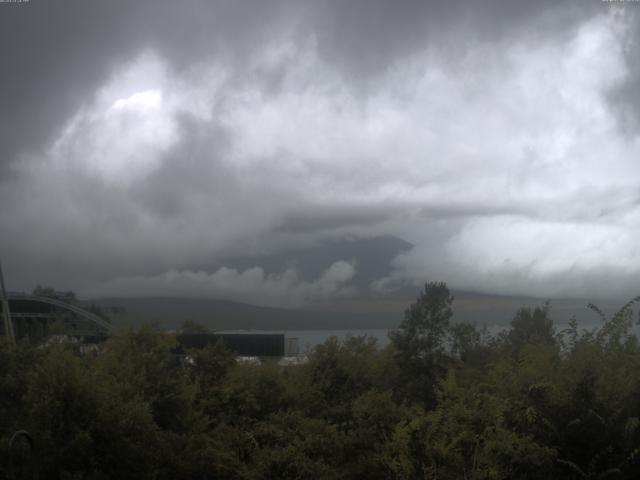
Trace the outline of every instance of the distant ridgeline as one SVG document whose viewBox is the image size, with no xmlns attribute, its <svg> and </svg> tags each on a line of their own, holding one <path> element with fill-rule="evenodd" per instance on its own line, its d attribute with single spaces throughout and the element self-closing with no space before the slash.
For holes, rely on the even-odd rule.
<svg viewBox="0 0 640 480">
<path fill-rule="evenodd" d="M 96 305 L 109 313 L 115 327 L 137 327 L 149 322 L 155 322 L 167 329 L 176 329 L 184 320 L 191 320 L 199 323 L 211 330 L 344 330 L 395 329 L 404 316 L 404 310 L 414 301 L 414 297 L 403 300 L 370 299 L 319 306 L 311 306 L 295 309 L 264 307 L 223 300 L 188 298 L 117 298 L 92 300 Z M 490 295 L 467 292 L 454 292 L 455 299 L 453 304 L 454 322 L 469 322 L 479 325 L 498 325 L 507 327 L 520 307 L 527 306 L 534 307 L 544 305 L 544 299 Z M 575 315 L 581 324 L 598 323 L 599 319 L 587 307 L 588 300 L 572 299 L 553 299 L 551 303 L 551 316 L 556 324 L 564 324 Z M 617 301 L 598 301 L 598 305 L 608 314 L 614 313 L 621 304 Z"/>
</svg>

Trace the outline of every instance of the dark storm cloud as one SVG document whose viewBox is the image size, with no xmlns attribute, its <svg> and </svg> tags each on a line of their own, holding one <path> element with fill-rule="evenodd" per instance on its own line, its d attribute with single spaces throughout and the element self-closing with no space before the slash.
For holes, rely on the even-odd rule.
<svg viewBox="0 0 640 480">
<path fill-rule="evenodd" d="M 117 0 L 111 1 L 86 0 L 36 1 L 25 4 L 2 4 L 0 11 L 0 58 L 2 62 L 0 74 L 0 163 L 5 164 L 14 161 L 19 153 L 37 150 L 47 142 L 60 124 L 91 96 L 119 64 L 147 48 L 157 48 L 179 68 L 214 55 L 223 54 L 240 63 L 254 45 L 261 41 L 271 24 L 270 18 L 277 18 L 281 12 L 276 1 L 269 9 L 260 2 L 152 1 L 148 0 L 136 1 Z"/>
<path fill-rule="evenodd" d="M 227 257 L 272 255 L 350 235 L 398 234 L 417 246 L 396 260 L 394 273 L 382 265 L 378 289 L 424 278 L 426 270 L 468 286 L 506 286 L 485 273 L 519 278 L 519 285 L 540 285 L 547 276 L 560 285 L 563 273 L 583 258 L 617 272 L 625 268 L 612 260 L 616 245 L 629 265 L 636 265 L 631 238 L 636 229 L 634 145 L 617 137 L 611 104 L 627 119 L 637 112 L 636 18 L 620 10 L 620 23 L 600 1 L 347 1 L 56 1 L 33 0 L 25 4 L 0 4 L 0 223 L 0 251 L 22 289 L 38 281 L 79 288 L 96 295 L 128 288 L 166 293 L 167 289 L 239 293 L 240 285 L 267 302 L 258 292 L 263 287 L 275 296 L 291 294 L 297 301 L 347 292 L 360 267 L 336 253 L 329 264 L 317 267 L 312 278 L 298 278 L 295 271 L 249 265 L 234 271 L 217 260 Z M 564 247 L 564 235 L 579 233 L 581 255 Z M 550 237 L 542 250 L 528 235 Z M 216 259 L 216 272 L 198 270 Z"/>
<path fill-rule="evenodd" d="M 625 10 L 628 27 L 625 37 L 625 48 L 624 52 L 629 70 L 629 74 L 626 80 L 611 90 L 610 95 L 610 99 L 613 105 L 617 108 L 622 125 L 626 132 L 632 135 L 637 135 L 640 125 L 640 46 L 639 42 L 640 36 L 640 10 L 635 8 Z"/>
<path fill-rule="evenodd" d="M 269 2 L 247 1 L 126 1 L 66 0 L 57 2 L 33 1 L 28 4 L 2 5 L 0 12 L 0 56 L 2 63 L 0 79 L 0 163 L 14 162 L 20 152 L 38 150 L 51 136 L 53 131 L 85 101 L 118 64 L 146 48 L 156 49 L 178 69 L 219 55 L 242 72 L 254 49 L 276 34 L 292 34 L 298 38 L 313 36 L 324 59 L 340 67 L 348 77 L 366 78 L 384 71 L 391 63 L 428 45 L 470 48 L 474 41 L 500 39 L 520 30 L 542 34 L 566 31 L 595 9 L 596 2 L 521 2 L 503 1 L 481 2 L 371 1 Z"/>
<path fill-rule="evenodd" d="M 282 223 L 276 228 L 276 232 L 287 233 L 316 233 L 326 230 L 333 230 L 343 228 L 356 229 L 363 226 L 380 224 L 405 210 L 407 206 L 378 206 L 374 208 L 363 206 L 339 205 L 327 207 L 311 205 L 302 205 L 298 212 L 292 213 L 283 218 Z M 314 212 L 313 216 L 309 217 L 309 211 Z"/>
<path fill-rule="evenodd" d="M 0 161 L 4 165 L 15 160 L 19 153 L 39 149 L 48 139 L 57 126 L 73 113 L 76 108 L 91 95 L 99 82 L 103 80 L 119 56 L 126 56 L 131 45 L 135 43 L 135 28 L 130 24 L 134 19 L 137 2 L 86 2 L 82 1 L 38 2 L 20 5 L 3 4 L 0 10 L 0 57 L 2 64 L 0 71 Z M 122 15 L 127 5 L 134 6 L 131 15 Z"/>
<path fill-rule="evenodd" d="M 188 114 L 182 114 L 178 119 L 180 141 L 160 157 L 158 166 L 147 176 L 139 182 L 131 193 L 134 199 L 147 211 L 161 218 L 175 218 L 188 215 L 200 201 L 237 203 L 239 198 L 232 199 L 238 188 L 238 181 L 233 174 L 221 164 L 221 158 L 228 153 L 229 144 L 228 133 L 222 127 L 194 118 Z M 214 196 L 204 195 L 208 193 Z"/>
<path fill-rule="evenodd" d="M 361 80 L 382 72 L 404 57 L 429 47 L 446 50 L 450 55 L 449 60 L 454 62 L 478 42 L 496 42 L 509 41 L 510 37 L 545 37 L 565 34 L 573 29 L 580 21 L 598 11 L 601 6 L 596 2 L 586 2 L 546 0 L 531 2 L 500 0 L 470 2 L 462 0 L 441 1 L 404 0 L 393 2 L 386 0 L 357 0 L 351 1 L 330 0 L 323 2 L 312 2 L 311 10 L 318 37 L 319 48 L 324 57 L 337 64 L 346 72 Z"/>
</svg>

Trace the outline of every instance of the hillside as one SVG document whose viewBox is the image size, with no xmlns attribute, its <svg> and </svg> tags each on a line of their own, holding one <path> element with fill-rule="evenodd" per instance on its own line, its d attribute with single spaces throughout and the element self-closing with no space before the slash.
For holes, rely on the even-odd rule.
<svg viewBox="0 0 640 480">
<path fill-rule="evenodd" d="M 146 322 L 155 321 L 167 329 L 176 328 L 183 320 L 194 320 L 214 330 L 241 329 L 279 330 L 330 329 L 383 329 L 396 327 L 402 319 L 403 310 L 415 300 L 371 300 L 367 299 L 307 307 L 300 309 L 270 308 L 222 300 L 179 298 L 110 298 L 91 301 L 103 307 L 124 307 L 124 313 L 112 315 L 112 321 L 117 326 L 136 326 Z M 507 325 L 517 309 L 524 306 L 540 306 L 545 300 L 528 297 L 517 297 L 486 295 L 473 292 L 455 292 L 454 321 L 467 321 L 482 325 Z M 588 301 L 579 299 L 559 299 L 551 302 L 551 316 L 557 324 L 566 323 L 574 314 L 582 326 L 598 323 L 598 317 L 586 307 Z M 621 305 L 619 301 L 598 302 L 599 307 L 609 314 Z"/>
</svg>

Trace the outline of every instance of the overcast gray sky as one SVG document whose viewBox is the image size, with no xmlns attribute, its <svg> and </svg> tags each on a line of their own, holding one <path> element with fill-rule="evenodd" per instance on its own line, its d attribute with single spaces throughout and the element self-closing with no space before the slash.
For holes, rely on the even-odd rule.
<svg viewBox="0 0 640 480">
<path fill-rule="evenodd" d="M 340 258 L 315 278 L 306 278 L 289 263 L 273 273 L 257 265 L 242 269 L 225 266 L 225 258 L 278 256 L 340 238 L 394 235 L 415 245 L 390 262 L 388 275 L 372 280 L 369 293 L 385 295 L 404 285 L 442 279 L 455 288 L 495 293 L 545 296 L 623 297 L 640 293 L 640 94 L 640 3 L 599 1 L 432 1 L 332 0 L 296 1 L 148 1 L 33 0 L 23 3 L 0 3 L 0 252 L 11 289 L 31 289 L 37 282 L 74 289 L 84 295 L 185 295 L 232 299 L 270 305 L 294 305 L 359 295 L 350 284 L 359 267 L 350 257 Z"/>
</svg>

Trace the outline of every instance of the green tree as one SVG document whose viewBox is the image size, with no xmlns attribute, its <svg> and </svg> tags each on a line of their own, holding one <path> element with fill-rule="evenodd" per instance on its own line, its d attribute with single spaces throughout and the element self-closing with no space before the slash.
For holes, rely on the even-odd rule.
<svg viewBox="0 0 640 480">
<path fill-rule="evenodd" d="M 402 373 L 399 386 L 401 390 L 411 398 L 431 407 L 435 404 L 435 397 L 436 385 L 446 371 L 447 364 L 446 347 L 445 341 L 449 332 L 451 318 L 453 314 L 452 305 L 454 299 L 445 283 L 439 282 L 428 282 L 416 301 L 405 312 L 404 319 L 397 330 L 390 333 L 389 335 L 396 352 L 396 359 Z"/>
<path fill-rule="evenodd" d="M 511 322 L 511 328 L 506 337 L 506 340 L 514 354 L 517 354 L 523 346 L 536 343 L 542 343 L 550 345 L 556 342 L 553 326 L 553 320 L 549 317 L 550 309 L 548 301 L 542 308 L 537 307 L 532 310 L 531 308 L 522 308 L 518 310 L 514 318 Z"/>
<path fill-rule="evenodd" d="M 31 293 L 35 296 L 51 297 L 55 297 L 55 289 L 51 287 L 44 287 L 39 284 L 38 284 Z"/>
<path fill-rule="evenodd" d="M 486 347 L 483 343 L 481 333 L 473 324 L 465 322 L 453 324 L 450 328 L 451 352 L 454 357 L 458 358 L 461 362 L 476 366 L 481 366 L 487 359 L 488 352 Z"/>
<path fill-rule="evenodd" d="M 196 321 L 189 319 L 185 319 L 187 320 L 182 321 L 180 325 L 177 330 L 177 333 L 182 334 L 207 334 L 212 333 L 210 329 L 206 326 Z"/>
<path fill-rule="evenodd" d="M 126 332 L 111 339 L 105 344 L 96 364 L 99 369 L 115 378 L 131 396 L 140 396 L 151 405 L 154 421 L 163 429 L 178 432 L 185 431 L 191 425 L 199 420 L 193 406 L 197 395 L 197 387 L 190 379 L 187 370 L 180 367 L 177 359 L 171 350 L 176 346 L 175 337 L 163 333 L 150 324 L 136 331 Z"/>
<path fill-rule="evenodd" d="M 45 478 L 154 478 L 158 462 L 158 430 L 153 421 L 149 405 L 138 397 L 126 395 L 114 378 L 103 374 L 95 369 L 69 348 L 57 346 L 49 349 L 38 364 L 31 371 L 27 383 L 27 391 L 21 400 L 28 423 L 24 426 L 34 435 L 39 453 L 41 474 Z"/>
</svg>

